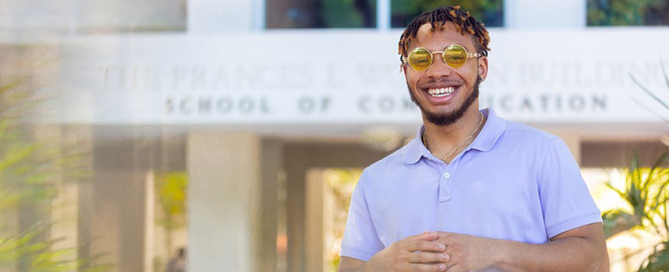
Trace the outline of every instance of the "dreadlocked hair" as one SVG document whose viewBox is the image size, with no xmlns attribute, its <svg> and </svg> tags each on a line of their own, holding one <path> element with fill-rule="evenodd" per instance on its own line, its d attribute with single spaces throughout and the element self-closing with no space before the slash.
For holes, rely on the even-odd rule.
<svg viewBox="0 0 669 272">
<path fill-rule="evenodd" d="M 479 22 L 468 12 L 464 11 L 458 6 L 443 6 L 433 10 L 427 11 L 414 18 L 409 24 L 401 35 L 398 47 L 398 52 L 401 56 L 407 56 L 410 43 L 415 38 L 420 27 L 425 24 L 430 24 L 433 29 L 442 29 L 446 23 L 451 22 L 454 24 L 457 31 L 464 35 L 468 34 L 472 36 L 477 52 L 483 56 L 487 56 L 490 49 L 488 47 L 490 40 L 489 34 L 483 23 Z"/>
</svg>

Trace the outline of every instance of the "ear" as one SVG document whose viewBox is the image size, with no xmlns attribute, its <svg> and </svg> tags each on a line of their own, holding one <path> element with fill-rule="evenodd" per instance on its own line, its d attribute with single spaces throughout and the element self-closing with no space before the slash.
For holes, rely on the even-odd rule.
<svg viewBox="0 0 669 272">
<path fill-rule="evenodd" d="M 406 78 L 407 75 L 406 74 L 407 70 L 406 72 L 407 65 L 404 62 L 404 57 L 401 53 L 400 56 L 400 72 L 404 72 Z"/>
<path fill-rule="evenodd" d="M 481 77 L 482 81 L 486 81 L 489 66 L 487 57 L 485 56 L 482 57 L 480 57 L 478 63 L 478 75 Z"/>
</svg>

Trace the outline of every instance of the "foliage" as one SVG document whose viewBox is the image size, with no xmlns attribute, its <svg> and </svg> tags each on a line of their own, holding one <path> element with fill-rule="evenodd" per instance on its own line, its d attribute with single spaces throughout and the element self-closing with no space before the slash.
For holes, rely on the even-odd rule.
<svg viewBox="0 0 669 272">
<path fill-rule="evenodd" d="M 82 165 L 82 154 L 68 152 L 56 144 L 35 141 L 31 135 L 31 127 L 27 121 L 31 112 L 40 101 L 34 98 L 35 93 L 25 80 L 18 80 L 0 86 L 0 270 L 39 271 L 71 271 L 77 269 L 81 271 L 108 271 L 112 267 L 108 265 L 91 266 L 92 261 L 100 256 L 95 257 L 90 260 L 77 259 L 73 257 L 77 249 L 73 248 L 54 249 L 54 246 L 66 239 L 65 237 L 49 239 L 52 223 L 44 220 L 51 212 L 52 201 L 58 196 L 60 186 L 68 183 L 81 181 L 87 174 L 86 168 Z"/>
<path fill-rule="evenodd" d="M 173 252 L 173 244 L 172 240 L 173 232 L 186 226 L 186 220 L 185 216 L 187 209 L 187 198 L 188 176 L 186 172 L 163 172 L 155 175 L 155 181 L 154 185 L 157 193 L 160 208 L 163 213 L 157 213 L 161 216 L 156 219 L 156 224 L 165 230 L 166 252 Z M 163 270 L 164 265 L 163 260 L 156 258 L 154 261 L 154 271 L 158 271 Z"/>
<path fill-rule="evenodd" d="M 303 1 L 294 1 L 287 7 L 275 3 L 281 1 L 267 1 L 267 7 L 273 11 L 267 13 L 267 28 L 372 28 L 376 26 L 377 1 L 373 0 L 315 0 Z M 416 16 L 423 12 L 440 6 L 449 5 L 453 6 L 459 5 L 488 26 L 503 26 L 503 0 L 474 0 L 466 1 L 444 0 L 391 0 L 391 27 L 398 28 L 403 28 Z M 276 11 L 281 15 L 275 16 Z"/>
<path fill-rule="evenodd" d="M 186 209 L 186 201 L 188 181 L 187 173 L 183 172 L 167 172 L 167 173 L 156 174 L 156 180 L 155 184 L 158 195 L 160 206 L 165 216 L 164 218 L 158 220 L 157 224 L 169 231 L 179 229 L 185 227 L 185 220 L 178 220 L 183 218 L 178 217 L 185 215 Z"/>
<path fill-rule="evenodd" d="M 333 198 L 333 203 L 332 204 L 335 212 L 327 216 L 331 216 L 333 228 L 329 234 L 334 236 L 333 243 L 340 243 L 343 233 L 346 221 L 352 194 L 359 179 L 363 171 L 359 169 L 330 169 L 325 172 L 324 178 L 329 192 Z M 326 258 L 328 263 L 329 271 L 337 271 L 340 261 L 339 252 L 328 245 L 329 251 Z"/>
<path fill-rule="evenodd" d="M 618 26 L 641 25 L 669 25 L 669 3 L 664 0 L 587 0 L 587 23 L 591 26 Z"/>
<path fill-rule="evenodd" d="M 268 10 L 266 19 L 268 28 L 373 28 L 376 24 L 376 0 L 303 0 L 299 1 L 291 1 L 287 4 L 282 1 L 267 1 L 267 6 Z"/>
<path fill-rule="evenodd" d="M 468 1 L 440 0 L 436 1 L 432 0 L 393 0 L 391 3 L 391 13 L 392 27 L 397 27 L 404 28 L 416 16 L 426 11 L 442 6 L 451 6 L 460 5 L 462 9 L 467 11 L 479 21 L 483 22 L 487 26 L 503 26 L 503 1 L 499 0 L 476 0 Z"/>
<path fill-rule="evenodd" d="M 665 241 L 657 246 L 654 251 L 644 262 L 641 266 L 638 271 L 641 272 L 669 271 L 669 242 Z"/>
<path fill-rule="evenodd" d="M 619 233 L 633 229 L 638 229 L 650 232 L 661 238 L 662 242 L 656 246 L 654 253 L 650 255 L 638 271 L 666 271 L 658 268 L 669 266 L 669 257 L 666 246 L 669 241 L 669 223 L 667 209 L 669 205 L 669 168 L 662 168 L 663 164 L 667 162 L 669 152 L 661 155 L 654 163 L 651 168 L 642 168 L 639 163 L 638 154 L 634 154 L 629 167 L 625 172 L 625 183 L 624 188 L 616 188 L 610 182 L 605 184 L 611 189 L 617 193 L 626 204 L 627 208 L 606 211 L 602 214 L 605 235 L 607 239 Z"/>
<path fill-rule="evenodd" d="M 95 256 L 89 260 L 71 258 L 75 253 L 76 249 L 72 248 L 56 249 L 51 249 L 52 246 L 64 240 L 64 238 L 55 239 L 48 241 L 40 241 L 38 237 L 46 233 L 51 225 L 40 225 L 15 236 L 0 236 L 0 268 L 16 267 L 17 260 L 25 259 L 27 255 L 32 257 L 28 266 L 28 271 L 41 272 L 73 271 L 88 272 L 100 272 L 109 271 L 115 267 L 112 265 L 91 265 L 93 261 L 103 256 Z"/>
<path fill-rule="evenodd" d="M 323 7 L 321 11 L 325 25 L 330 28 L 353 28 L 358 27 L 371 28 L 376 26 L 376 1 L 372 0 L 324 0 Z"/>
<path fill-rule="evenodd" d="M 627 198 L 623 197 L 633 207 L 633 214 L 622 211 L 606 211 L 603 216 L 605 232 L 607 238 L 620 232 L 636 227 L 654 230 L 657 235 L 662 238 L 662 242 L 655 246 L 653 253 L 647 257 L 643 264 L 639 267 L 638 271 L 669 271 L 669 222 L 668 218 L 669 184 L 668 170 L 660 168 L 661 163 L 666 162 L 669 152 L 661 155 L 649 171 L 645 181 L 641 182 L 642 174 L 632 175 L 631 182 L 629 173 L 641 173 L 636 154 L 634 157 L 628 173 L 628 182 L 625 191 Z M 633 74 L 628 73 L 633 82 L 656 103 L 665 109 L 669 111 L 669 103 L 643 85 Z M 669 124 L 669 120 L 653 110 L 656 107 L 650 107 L 639 101 L 636 97 L 632 96 L 633 101 Z M 669 75 L 666 70 L 662 59 L 660 57 L 660 64 L 666 85 L 669 91 Z M 669 18 L 669 3 L 664 3 L 665 17 Z M 643 0 L 638 3 L 647 3 L 647 0 Z M 587 3 L 590 5 L 591 0 Z"/>
<path fill-rule="evenodd" d="M 669 100 L 664 100 L 646 87 L 632 74 L 628 73 L 633 82 L 647 95 L 654 100 L 657 104 L 666 109 L 669 110 Z M 669 119 L 665 118 L 660 114 L 650 109 L 654 107 L 649 107 L 645 105 L 638 100 L 637 100 L 635 96 L 632 96 L 632 99 L 638 104 L 645 108 L 651 113 L 663 120 L 669 123 Z M 669 74 L 666 70 L 663 61 L 660 57 L 660 64 L 667 88 L 669 91 Z"/>
<path fill-rule="evenodd" d="M 350 203 L 351 196 L 356 185 L 358 180 L 362 173 L 360 170 L 336 169 L 331 169 L 327 172 L 326 181 L 327 185 L 330 187 L 338 206 L 342 207 L 344 211 L 348 211 Z M 346 219 L 344 216 L 344 223 Z"/>
</svg>

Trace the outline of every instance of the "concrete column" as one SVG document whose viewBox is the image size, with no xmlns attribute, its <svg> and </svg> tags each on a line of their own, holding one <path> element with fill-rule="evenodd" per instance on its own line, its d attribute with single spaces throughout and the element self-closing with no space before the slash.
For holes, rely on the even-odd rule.
<svg viewBox="0 0 669 272">
<path fill-rule="evenodd" d="M 290 158 L 285 161 L 287 193 L 286 207 L 288 251 L 287 254 L 287 271 L 296 272 L 306 272 L 306 247 L 305 243 L 306 219 L 306 172 L 312 162 L 308 159 L 309 148 L 305 146 L 297 146 L 286 150 L 286 158 Z"/>
<path fill-rule="evenodd" d="M 90 257 L 97 255 L 103 255 L 96 264 L 113 264 L 118 267 L 118 271 L 137 272 L 144 271 L 146 258 L 145 246 L 146 230 L 145 226 L 146 214 L 145 200 L 146 186 L 146 172 L 131 172 L 127 173 L 115 172 L 106 173 L 99 171 L 94 176 L 92 192 L 92 210 L 90 232 Z"/>
<path fill-rule="evenodd" d="M 145 184 L 146 191 L 145 192 L 144 207 L 145 211 L 144 224 L 144 272 L 149 272 L 153 271 L 153 259 L 155 255 L 155 223 L 156 219 L 155 214 L 155 185 L 155 173 L 151 171 L 146 175 Z"/>
<path fill-rule="evenodd" d="M 277 142 L 264 142 L 258 135 L 243 133 L 191 133 L 188 138 L 188 169 L 189 173 L 188 208 L 189 230 L 188 271 L 274 271 L 276 266 L 276 184 L 280 154 Z"/>
<path fill-rule="evenodd" d="M 306 256 L 306 271 L 326 271 L 324 262 L 325 242 L 324 215 L 325 182 L 322 170 L 313 170 L 307 172 L 306 187 L 306 228 L 305 232 Z"/>
<path fill-rule="evenodd" d="M 87 176 L 87 181 L 77 184 L 77 195 L 75 204 L 78 212 L 76 225 L 77 237 L 77 257 L 83 259 L 89 259 L 92 257 L 91 250 L 91 245 L 94 241 L 98 242 L 91 237 L 92 226 L 94 211 L 94 186 L 90 176 Z M 81 126 L 66 126 L 64 130 L 65 141 L 64 145 L 80 148 L 77 152 L 82 152 L 82 154 L 87 154 L 84 159 L 86 161 L 84 166 L 88 171 L 92 170 L 93 160 L 92 152 L 93 148 L 93 131 L 92 126 L 86 125 Z"/>
<path fill-rule="evenodd" d="M 90 241 L 89 251 L 83 255 L 89 259 L 97 255 L 102 256 L 97 259 L 95 264 L 112 264 L 121 267 L 125 264 L 120 253 L 121 249 L 121 238 L 119 234 L 123 228 L 118 219 L 121 214 L 121 209 L 117 203 L 109 202 L 97 203 L 95 199 L 97 188 L 92 188 L 94 208 L 92 209 L 93 215 L 91 216 L 90 235 L 86 240 Z M 106 182 L 113 182 L 113 179 L 107 179 Z M 142 268 L 140 263 L 140 266 L 136 271 Z"/>
<path fill-rule="evenodd" d="M 283 149 L 281 143 L 277 140 L 264 139 L 262 142 L 261 167 L 262 167 L 261 178 L 260 220 L 259 237 L 257 244 L 258 249 L 256 259 L 258 271 L 266 271 L 271 272 L 277 270 L 278 255 L 277 250 L 278 216 L 278 193 L 279 177 L 282 166 Z"/>
<path fill-rule="evenodd" d="M 324 232 L 323 204 L 318 192 L 318 184 L 313 184 L 313 178 L 323 183 L 323 178 L 307 175 L 310 169 L 319 168 L 338 168 L 365 167 L 386 156 L 387 152 L 378 151 L 356 143 L 350 144 L 308 144 L 298 143 L 294 144 L 285 144 L 284 149 L 284 167 L 286 172 L 287 194 L 286 208 L 287 212 L 287 234 L 288 240 L 287 271 L 296 272 L 322 271 L 309 269 L 320 265 L 314 262 L 323 262 L 323 249 L 324 241 L 313 241 L 319 234 Z M 311 206 L 320 204 L 320 208 Z M 318 249 L 321 253 L 312 252 Z M 325 184 L 320 184 L 323 190 Z"/>
<path fill-rule="evenodd" d="M 94 211 L 93 204 L 94 203 L 93 196 L 93 185 L 91 181 L 87 183 L 83 183 L 78 186 L 78 194 L 77 198 L 78 200 L 77 204 L 79 212 L 77 226 L 77 241 L 78 239 L 77 258 L 90 259 L 92 250 L 92 245 L 93 240 L 91 236 L 93 225 L 92 226 L 93 209 Z"/>
<path fill-rule="evenodd" d="M 147 135 L 141 135 L 136 131 L 125 131 L 130 138 L 113 138 L 107 137 L 108 127 L 93 127 L 93 185 L 90 198 L 80 195 L 82 204 L 91 201 L 88 205 L 92 206 L 90 210 L 85 209 L 93 214 L 86 220 L 90 220 L 89 241 L 91 241 L 89 256 L 104 255 L 97 264 L 108 263 L 115 264 L 119 271 L 130 272 L 145 271 L 147 257 L 145 252 L 146 230 L 146 193 L 153 188 L 147 188 L 146 180 L 147 172 L 155 166 L 155 139 Z"/>
</svg>

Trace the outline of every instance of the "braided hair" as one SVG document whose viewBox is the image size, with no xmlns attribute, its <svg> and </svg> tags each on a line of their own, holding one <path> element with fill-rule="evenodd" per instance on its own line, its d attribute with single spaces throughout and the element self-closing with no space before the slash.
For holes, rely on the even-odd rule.
<svg viewBox="0 0 669 272">
<path fill-rule="evenodd" d="M 472 38 L 477 52 L 484 56 L 488 56 L 488 47 L 490 40 L 489 34 L 483 23 L 477 21 L 469 12 L 461 10 L 459 6 L 443 6 L 423 13 L 413 19 L 408 25 L 402 34 L 398 46 L 398 53 L 402 56 L 408 56 L 408 49 L 411 41 L 416 38 L 417 33 L 421 26 L 429 23 L 433 29 L 442 29 L 446 23 L 451 22 L 454 24 L 457 31 L 464 35 L 469 34 Z"/>
</svg>

